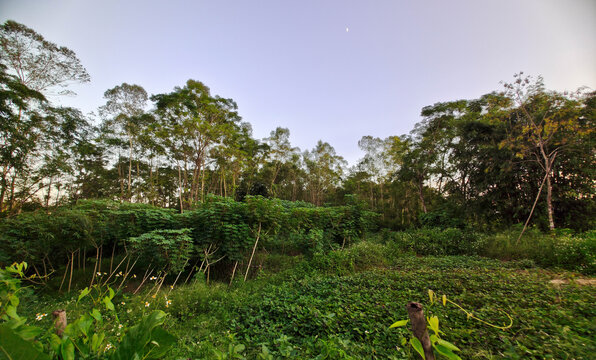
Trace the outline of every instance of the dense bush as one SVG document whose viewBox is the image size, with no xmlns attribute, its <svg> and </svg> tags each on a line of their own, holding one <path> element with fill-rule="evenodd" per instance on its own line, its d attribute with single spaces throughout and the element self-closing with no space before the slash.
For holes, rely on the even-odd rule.
<svg viewBox="0 0 596 360">
<path fill-rule="evenodd" d="M 519 241 L 517 240 L 521 231 L 521 227 L 514 227 L 510 229 L 489 235 L 462 229 L 452 228 L 443 229 L 439 228 L 429 228 L 413 229 L 400 232 L 380 231 L 374 240 L 386 245 L 386 251 L 392 257 L 398 256 L 399 252 L 406 253 L 410 252 L 419 255 L 480 255 L 503 260 L 529 260 L 542 267 L 557 267 L 589 274 L 596 274 L 596 232 L 592 231 L 573 235 L 571 231 L 561 230 L 554 233 L 544 233 L 534 228 L 528 229 Z"/>
<path fill-rule="evenodd" d="M 384 233 L 383 238 L 386 243 L 393 243 L 404 251 L 413 252 L 419 255 L 472 255 L 477 254 L 483 245 L 483 239 L 475 233 L 468 230 L 464 230 L 456 228 L 448 228 L 444 229 L 436 228 L 422 228 L 392 233 Z"/>
<path fill-rule="evenodd" d="M 571 236 L 570 232 L 561 231 L 551 234 L 545 234 L 536 229 L 528 229 L 519 241 L 517 241 L 521 230 L 515 226 L 514 228 L 489 236 L 485 236 L 484 246 L 478 254 L 503 260 L 520 259 L 531 259 L 537 264 L 544 267 L 557 267 L 589 274 L 596 274 L 596 232 L 592 231 Z"/>
<path fill-rule="evenodd" d="M 74 262 L 76 256 L 78 266 L 84 265 L 87 255 L 98 259 L 96 265 L 101 264 L 101 258 L 128 252 L 127 243 L 143 258 L 145 264 L 161 264 L 164 268 L 181 270 L 193 260 L 201 261 L 208 257 L 212 260 L 223 259 L 223 263 L 232 264 L 250 259 L 254 247 L 263 245 L 274 250 L 297 252 L 311 255 L 330 251 L 353 243 L 368 231 L 375 229 L 378 215 L 368 211 L 359 203 L 336 207 L 317 207 L 301 202 L 295 203 L 256 196 L 246 196 L 242 202 L 216 196 L 208 196 L 205 202 L 196 204 L 194 208 L 183 213 L 141 204 L 119 203 L 105 200 L 85 201 L 71 207 L 60 208 L 52 212 L 36 211 L 5 219 L 0 224 L 0 263 L 6 264 L 15 261 L 28 261 L 41 274 Z M 172 257 L 173 252 L 164 250 L 178 241 L 181 230 L 192 244 L 192 248 L 184 246 L 186 255 Z M 163 262 L 166 254 L 171 258 Z"/>
</svg>

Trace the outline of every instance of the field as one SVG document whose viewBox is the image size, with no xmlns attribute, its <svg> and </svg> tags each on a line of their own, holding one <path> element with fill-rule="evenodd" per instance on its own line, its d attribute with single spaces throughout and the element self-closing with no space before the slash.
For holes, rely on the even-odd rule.
<svg viewBox="0 0 596 360">
<path fill-rule="evenodd" d="M 424 303 L 426 315 L 436 315 L 439 319 L 442 338 L 456 345 L 462 358 L 520 358 L 589 359 L 596 351 L 596 342 L 593 335 L 596 331 L 595 287 L 578 282 L 578 274 L 537 268 L 530 261 L 515 261 L 505 262 L 477 257 L 455 256 L 422 257 L 393 253 L 387 246 L 369 242 L 361 242 L 350 248 L 310 258 L 264 255 L 262 272 L 254 280 L 234 282 L 231 286 L 221 283 L 207 285 L 202 278 L 191 284 L 161 291 L 154 298 L 147 292 L 135 295 L 125 292 L 117 293 L 113 299 L 120 322 L 125 326 L 133 325 L 152 310 L 160 309 L 168 313 L 164 328 L 178 338 L 178 345 L 168 352 L 167 358 L 264 359 L 290 358 L 335 359 L 412 359 L 416 357 L 410 346 L 402 346 L 402 338 L 410 336 L 408 327 L 388 329 L 393 322 L 408 318 L 404 306 L 409 300 Z M 30 299 L 22 301 L 21 313 L 29 318 L 63 307 L 74 318 L 88 310 L 83 300 L 77 304 L 77 296 L 30 295 Z M 507 314 L 514 320 L 510 329 L 501 330 L 472 319 L 452 304 L 430 303 L 428 290 L 433 290 L 439 297 L 443 295 L 484 321 L 500 326 L 510 323 Z M 118 328 L 105 325 L 108 337 L 117 337 Z M 39 322 L 42 327 L 52 327 L 48 317 Z"/>
</svg>

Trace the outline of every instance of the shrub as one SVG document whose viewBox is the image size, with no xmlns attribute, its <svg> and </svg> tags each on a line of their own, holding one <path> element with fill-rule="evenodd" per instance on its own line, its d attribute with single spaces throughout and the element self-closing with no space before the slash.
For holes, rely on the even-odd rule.
<svg viewBox="0 0 596 360">
<path fill-rule="evenodd" d="M 576 235 L 572 235 L 567 231 L 561 231 L 545 234 L 534 228 L 528 229 L 521 239 L 517 241 L 521 230 L 518 226 L 491 236 L 485 236 L 485 245 L 480 254 L 489 257 L 505 260 L 511 260 L 530 259 L 540 266 L 545 267 L 557 267 L 589 274 L 596 274 L 596 236 L 594 231 Z"/>
<path fill-rule="evenodd" d="M 473 255 L 478 253 L 483 246 L 483 239 L 475 233 L 470 231 L 453 228 L 442 229 L 436 228 L 421 228 L 402 232 L 394 233 L 393 240 L 403 251 L 410 251 L 420 255 Z"/>
</svg>

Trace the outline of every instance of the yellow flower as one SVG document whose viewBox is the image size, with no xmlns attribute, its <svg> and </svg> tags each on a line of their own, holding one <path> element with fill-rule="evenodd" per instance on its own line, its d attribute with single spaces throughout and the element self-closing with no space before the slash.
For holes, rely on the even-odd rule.
<svg viewBox="0 0 596 360">
<path fill-rule="evenodd" d="M 150 303 L 149 302 L 145 302 L 145 307 L 149 307 L 150 305 Z"/>
<path fill-rule="evenodd" d="M 171 300 L 166 300 L 166 307 L 168 308 L 171 303 Z"/>
</svg>

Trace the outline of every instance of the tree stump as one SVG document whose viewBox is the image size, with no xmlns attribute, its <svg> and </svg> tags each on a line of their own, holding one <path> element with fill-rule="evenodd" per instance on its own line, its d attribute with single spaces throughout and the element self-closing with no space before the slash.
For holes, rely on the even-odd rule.
<svg viewBox="0 0 596 360">
<path fill-rule="evenodd" d="M 54 316 L 54 325 L 56 334 L 60 337 L 61 337 L 64 332 L 67 325 L 66 311 L 63 309 L 59 309 L 61 310 L 57 310 L 53 311 L 52 315 Z"/>
<path fill-rule="evenodd" d="M 433 360 L 435 359 L 430 339 L 428 333 L 422 304 L 415 302 L 408 302 L 406 309 L 408 313 L 410 321 L 412 325 L 412 331 L 414 336 L 419 340 L 422 345 L 424 352 L 425 356 L 425 360 Z"/>
</svg>

